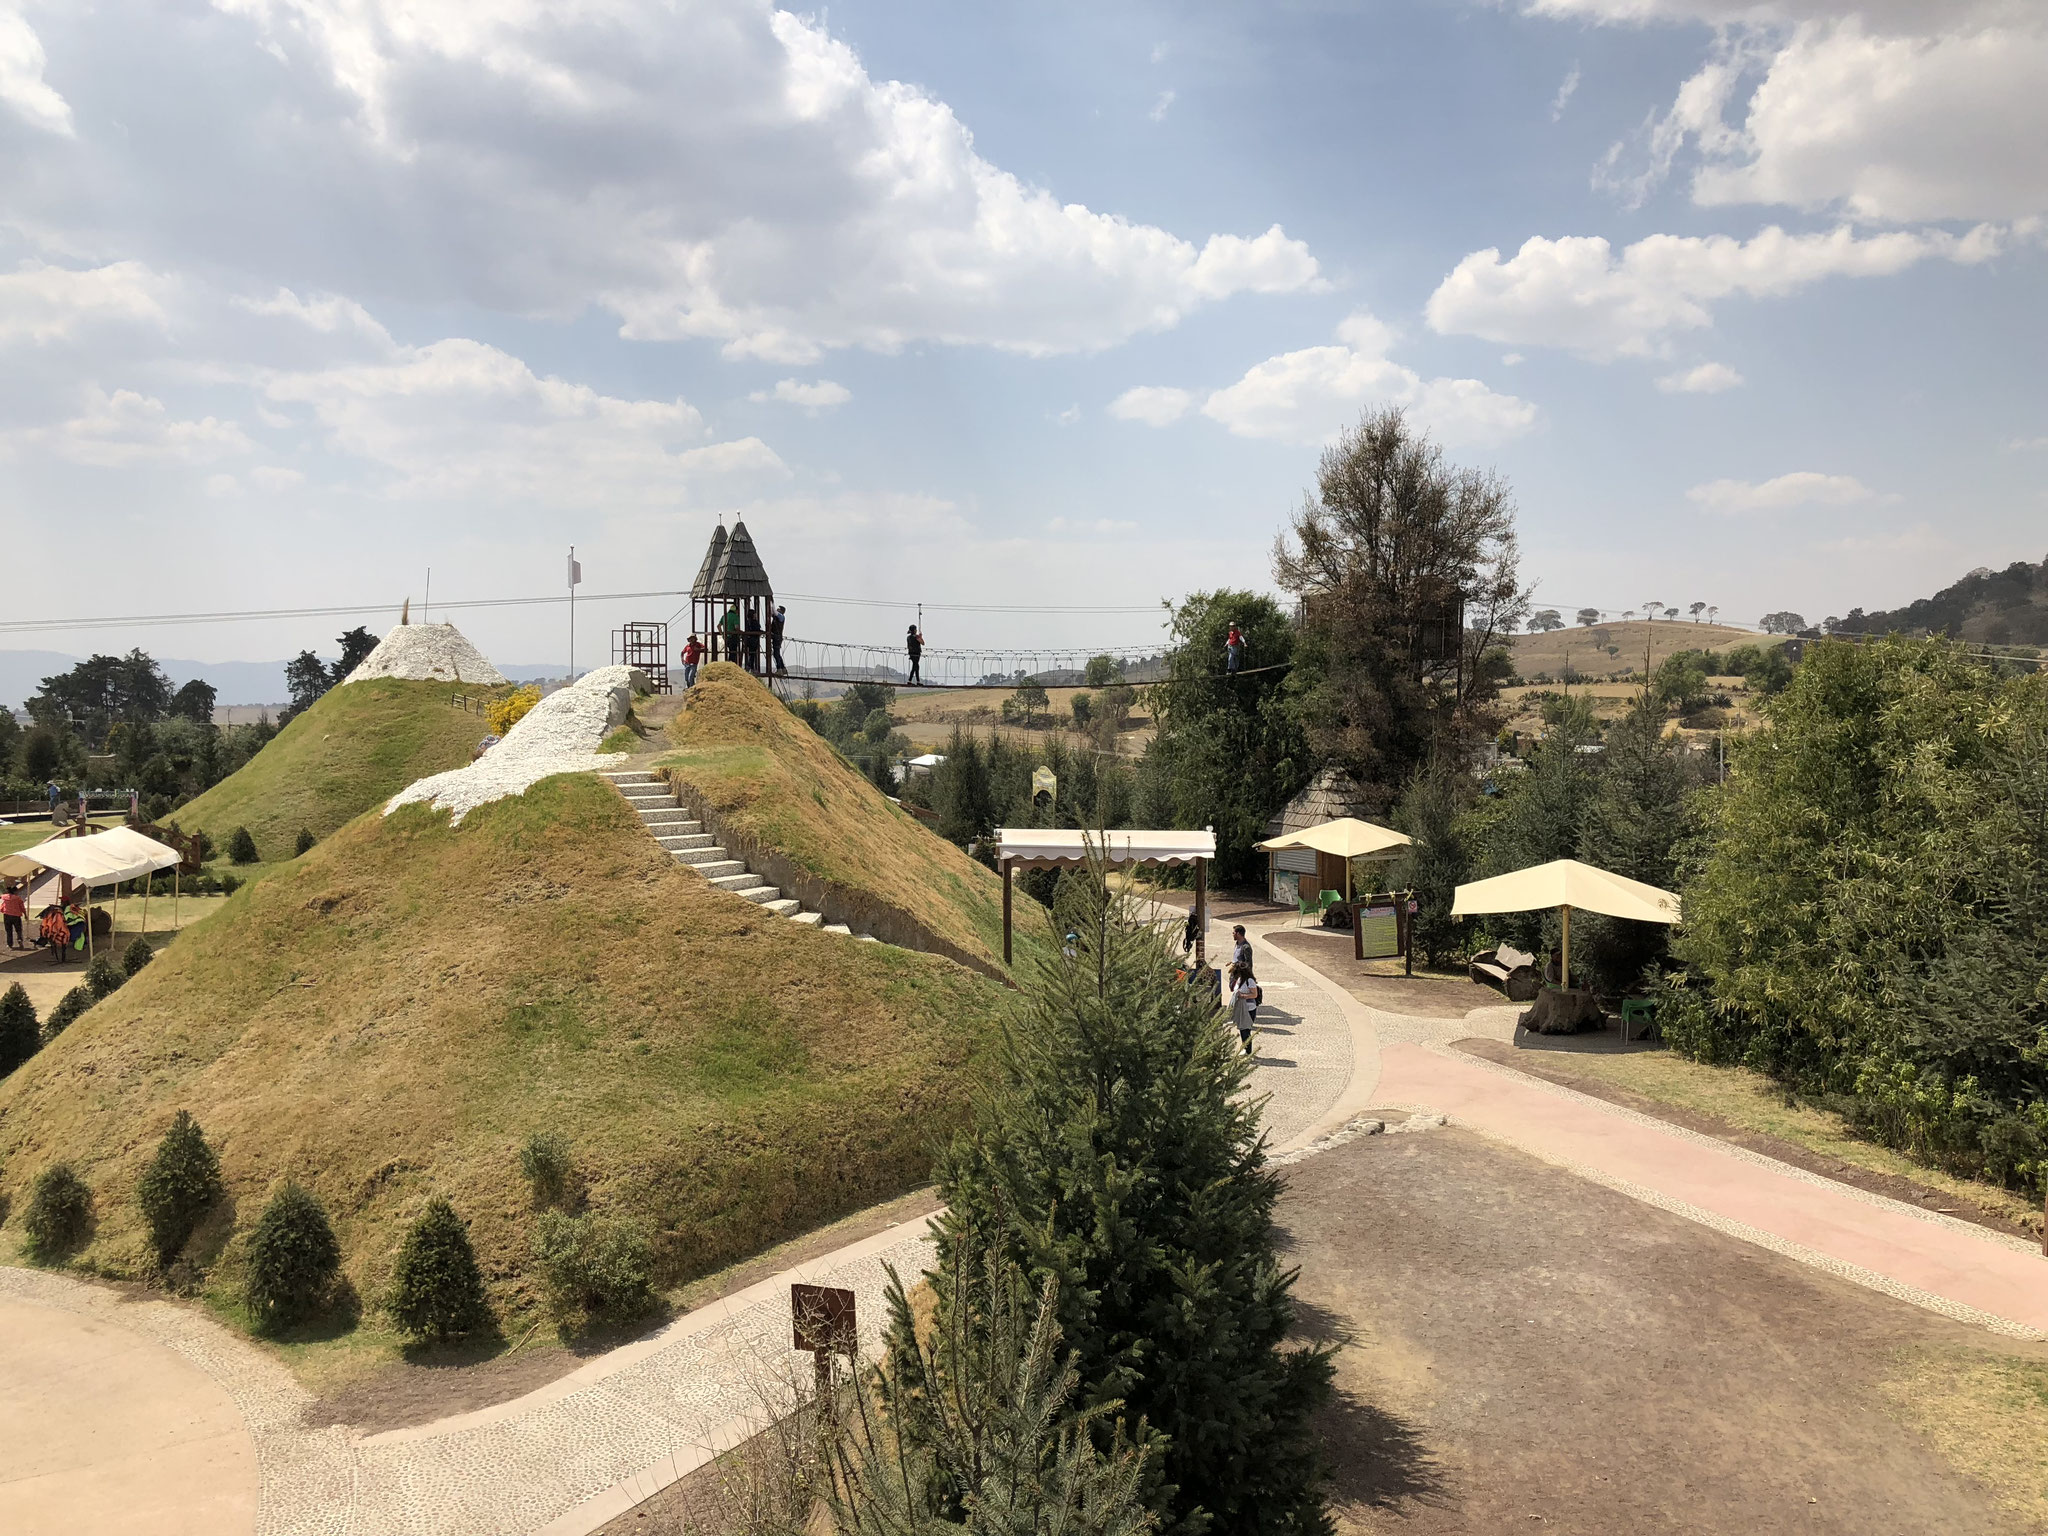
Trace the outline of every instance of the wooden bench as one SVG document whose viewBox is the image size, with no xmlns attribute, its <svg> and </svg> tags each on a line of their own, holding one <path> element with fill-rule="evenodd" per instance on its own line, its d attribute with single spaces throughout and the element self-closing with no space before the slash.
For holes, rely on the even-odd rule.
<svg viewBox="0 0 2048 1536">
<path fill-rule="evenodd" d="M 1503 992 L 1510 1002 L 1529 1002 L 1535 998 L 1541 985 L 1534 956 L 1503 944 L 1497 948 L 1474 955 L 1468 965 L 1468 974 L 1475 983 L 1492 986 Z"/>
</svg>

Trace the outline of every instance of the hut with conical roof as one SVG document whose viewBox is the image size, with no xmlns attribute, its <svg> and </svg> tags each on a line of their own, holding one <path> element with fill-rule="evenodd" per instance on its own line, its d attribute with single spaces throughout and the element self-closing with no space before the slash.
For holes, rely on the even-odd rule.
<svg viewBox="0 0 2048 1536">
<path fill-rule="evenodd" d="M 765 639 L 774 608 L 773 588 L 745 522 L 736 521 L 729 535 L 721 523 L 715 531 L 691 591 L 692 627 L 703 638 L 711 658 L 736 661 L 762 675 L 767 657 Z"/>
</svg>

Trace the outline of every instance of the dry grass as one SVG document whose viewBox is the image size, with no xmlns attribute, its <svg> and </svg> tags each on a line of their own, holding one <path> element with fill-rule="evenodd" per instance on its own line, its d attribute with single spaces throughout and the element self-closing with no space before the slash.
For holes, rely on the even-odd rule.
<svg viewBox="0 0 2048 1536">
<path fill-rule="evenodd" d="M 846 763 L 831 746 L 739 668 L 722 663 L 705 668 L 685 710 L 667 728 L 675 750 L 658 760 L 699 791 L 729 825 L 782 853 L 814 876 L 915 915 L 931 931 L 964 951 L 1001 966 L 1001 879 L 893 804 Z M 1030 900 L 1020 895 L 1016 929 L 1019 939 L 1037 941 Z"/>
<path fill-rule="evenodd" d="M 322 838 L 419 778 L 465 764 L 488 729 L 481 715 L 449 707 L 452 694 L 477 695 L 476 686 L 377 678 L 334 688 L 294 720 L 241 769 L 176 811 L 172 818 L 185 831 L 208 831 L 224 859 L 228 837 L 239 824 L 248 826 L 265 861 L 289 859 L 298 830 L 306 827 Z"/>
<path fill-rule="evenodd" d="M 663 1281 L 676 1284 L 928 1179 L 934 1142 L 963 1118 L 974 1059 L 1006 1002 L 996 983 L 943 959 L 803 930 L 709 886 L 665 857 L 616 793 L 592 776 L 561 776 L 475 813 L 458 829 L 422 807 L 357 819 L 303 858 L 244 890 L 0 1086 L 0 1167 L 14 1206 L 42 1167 L 69 1158 L 96 1191 L 99 1227 L 81 1261 L 113 1275 L 141 1272 L 145 1250 L 132 1192 L 138 1170 L 178 1108 L 190 1108 L 220 1153 L 237 1231 L 246 1232 L 272 1184 L 289 1174 L 315 1190 L 334 1218 L 348 1276 L 365 1299 L 381 1293 L 402 1231 L 429 1192 L 445 1193 L 466 1218 L 502 1316 L 522 1320 L 536 1293 L 525 1275 L 534 1218 L 516 1160 L 519 1143 L 535 1128 L 566 1133 L 595 1205 L 640 1214 L 655 1228 Z M 240 1250 L 228 1242 L 212 1283 L 216 1299 L 233 1294 Z"/>
<path fill-rule="evenodd" d="M 1048 705 L 1032 728 L 1002 724 L 1001 705 L 1014 694 L 1010 687 L 923 693 L 899 690 L 891 719 L 913 743 L 927 750 L 942 750 L 956 727 L 982 737 L 992 730 L 1011 744 L 1027 746 L 1044 741 L 1052 728 L 1068 729 L 1074 746 L 1088 745 L 1071 727 L 1071 702 L 1074 694 L 1099 694 L 1101 690 L 1082 687 L 1048 687 Z M 1115 743 L 1118 754 L 1140 757 L 1154 735 L 1154 722 L 1144 709 L 1145 690 L 1139 688 L 1138 703 Z"/>
<path fill-rule="evenodd" d="M 1806 1103 L 1787 1104 L 1783 1089 L 1764 1076 L 1739 1067 L 1708 1066 L 1665 1051 L 1618 1054 L 1574 1053 L 1560 1057 L 1558 1065 L 1673 1106 L 1717 1117 L 1747 1131 L 1772 1136 L 1850 1165 L 1938 1190 L 2016 1224 L 2038 1226 L 2040 1210 L 2023 1197 L 1988 1183 L 1954 1177 L 1852 1134 L 1840 1116 Z"/>
<path fill-rule="evenodd" d="M 1641 669 L 1647 641 L 1651 668 L 1680 650 L 1724 651 L 1745 644 L 1765 646 L 1782 644 L 1782 637 L 1765 636 L 1733 627 L 1685 621 L 1634 621 L 1568 627 L 1543 634 L 1523 634 L 1512 637 L 1511 644 L 1516 671 L 1526 677 L 1541 673 L 1559 676 L 1567 662 L 1579 673 L 1595 677 Z"/>
<path fill-rule="evenodd" d="M 1881 1389 L 1903 1419 L 1924 1431 L 1950 1463 L 1987 1485 L 1999 1503 L 2035 1531 L 2048 1531 L 2048 1361 L 1963 1350 L 1909 1354 Z"/>
</svg>

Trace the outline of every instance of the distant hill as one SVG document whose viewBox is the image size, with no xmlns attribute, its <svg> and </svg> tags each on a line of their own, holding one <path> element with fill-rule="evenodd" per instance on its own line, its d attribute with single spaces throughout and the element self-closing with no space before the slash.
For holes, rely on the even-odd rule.
<svg viewBox="0 0 2048 1536">
<path fill-rule="evenodd" d="M 1856 608 L 1834 625 L 1837 632 L 1881 634 L 1894 631 L 1939 634 L 1997 645 L 2048 645 L 2048 559 L 2037 565 L 2018 560 L 1999 572 L 1982 566 L 1932 596 L 1893 610 L 1868 613 Z"/>
<path fill-rule="evenodd" d="M 1743 629 L 1681 620 L 1633 620 L 1563 627 L 1557 630 L 1514 635 L 1508 640 L 1516 673 L 1526 679 L 1561 677 L 1567 665 L 1575 673 L 1592 678 L 1619 677 L 1641 669 L 1647 659 L 1652 669 L 1677 650 L 1725 651 L 1741 645 L 1773 646 L 1783 643 L 1782 637 L 1764 636 Z"/>
</svg>

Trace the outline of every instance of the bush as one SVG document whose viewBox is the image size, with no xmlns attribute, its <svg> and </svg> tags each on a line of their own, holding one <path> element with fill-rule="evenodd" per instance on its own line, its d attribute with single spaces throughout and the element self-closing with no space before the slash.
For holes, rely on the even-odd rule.
<svg viewBox="0 0 2048 1536">
<path fill-rule="evenodd" d="M 317 841 L 312 831 L 308 828 L 302 828 L 297 835 L 294 848 L 294 857 L 302 856 L 313 849 Z"/>
<path fill-rule="evenodd" d="M 317 1312 L 339 1267 L 340 1249 L 324 1211 L 314 1196 L 297 1184 L 288 1182 L 269 1201 L 249 1242 L 246 1299 L 250 1310 L 265 1327 L 284 1326 Z"/>
<path fill-rule="evenodd" d="M 88 986 L 82 984 L 71 988 L 53 1009 L 44 1024 L 44 1039 L 46 1043 L 59 1035 L 97 1000 Z"/>
<path fill-rule="evenodd" d="M 541 691 L 538 686 L 530 685 L 519 688 L 511 695 L 488 703 L 484 712 L 486 722 L 491 733 L 501 738 L 541 700 Z"/>
<path fill-rule="evenodd" d="M 561 1134 L 550 1132 L 535 1132 L 528 1137 L 520 1152 L 520 1168 L 531 1187 L 535 1205 L 545 1207 L 562 1207 L 568 1203 L 574 1170 L 568 1142 Z"/>
<path fill-rule="evenodd" d="M 0 1000 L 0 1077 L 6 1076 L 29 1059 L 40 1047 L 41 1041 L 37 1016 L 24 988 L 17 982 L 10 986 Z"/>
<path fill-rule="evenodd" d="M 556 1210 L 542 1215 L 535 1239 L 535 1257 L 541 1268 L 551 1310 L 560 1319 L 633 1316 L 646 1310 L 652 1300 L 652 1251 L 647 1234 L 637 1223 L 589 1214 L 572 1216 Z"/>
<path fill-rule="evenodd" d="M 83 984 L 92 994 L 95 1001 L 104 999 L 120 988 L 127 980 L 127 973 L 107 955 L 103 953 L 97 955 L 89 962 L 83 977 Z"/>
<path fill-rule="evenodd" d="M 131 979 L 154 959 L 154 950 L 146 939 L 138 936 L 123 952 L 121 966 L 126 976 Z"/>
<path fill-rule="evenodd" d="M 252 836 L 246 826 L 238 826 L 230 837 L 228 849 L 231 862 L 238 865 L 252 864 L 259 861 L 259 855 Z"/>
<path fill-rule="evenodd" d="M 60 1163 L 44 1170 L 37 1179 L 24 1223 L 31 1253 L 40 1261 L 50 1261 L 77 1247 L 85 1239 L 91 1224 L 93 1200 L 90 1192 L 68 1164 Z"/>
<path fill-rule="evenodd" d="M 138 1183 L 138 1200 L 150 1231 L 160 1267 L 168 1268 L 204 1215 L 224 1194 L 217 1158 L 189 1111 L 180 1110 Z"/>
<path fill-rule="evenodd" d="M 219 893 L 225 896 L 229 896 L 242 887 L 245 882 L 232 874 L 226 874 L 219 877 L 217 884 Z"/>
<path fill-rule="evenodd" d="M 414 1338 L 445 1339 L 484 1329 L 492 1320 L 466 1227 L 444 1197 L 434 1196 L 408 1232 L 395 1268 L 386 1308 L 400 1331 Z"/>
</svg>

